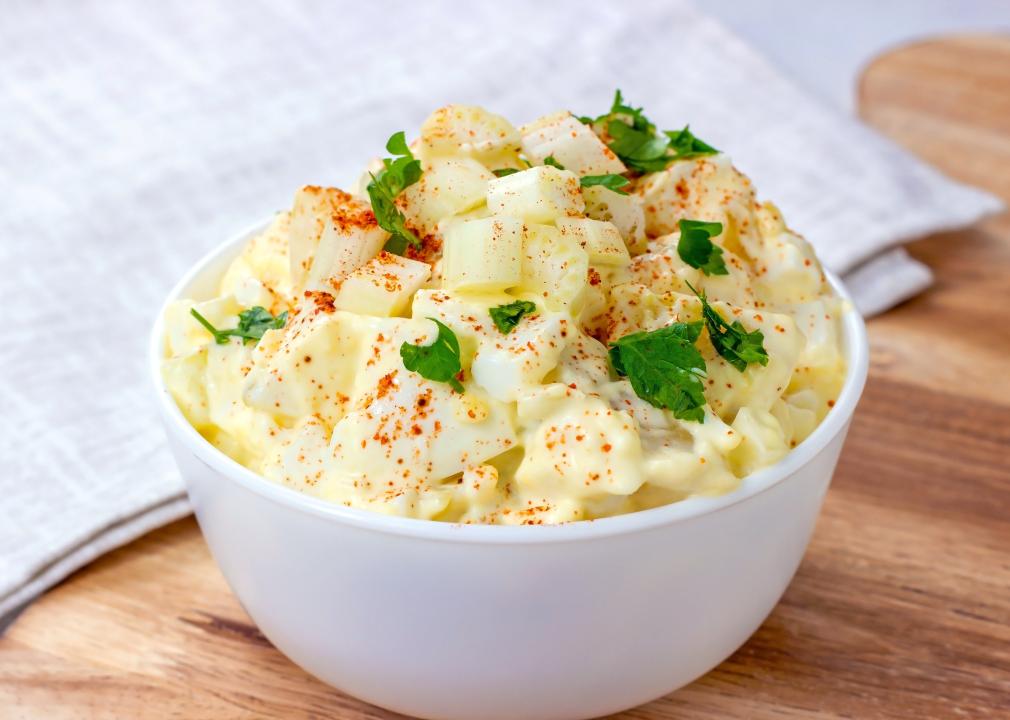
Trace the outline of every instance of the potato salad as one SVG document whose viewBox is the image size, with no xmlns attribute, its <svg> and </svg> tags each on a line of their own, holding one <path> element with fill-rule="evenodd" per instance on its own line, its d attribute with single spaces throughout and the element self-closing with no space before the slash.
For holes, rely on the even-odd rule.
<svg viewBox="0 0 1010 720">
<path fill-rule="evenodd" d="M 353 189 L 308 186 L 238 253 L 220 279 L 217 296 L 176 301 L 166 309 L 163 373 L 167 387 L 189 422 L 220 451 L 267 479 L 328 501 L 387 514 L 460 523 L 541 524 L 594 519 L 733 490 L 750 473 L 775 463 L 811 433 L 831 408 L 845 378 L 840 325 L 845 303 L 832 291 L 809 244 L 787 226 L 774 204 L 758 201 L 750 181 L 690 128 L 661 130 L 618 92 L 609 111 L 595 117 L 556 112 L 519 126 L 479 107 L 452 105 L 438 109 L 425 121 L 416 140 L 396 132 Z"/>
</svg>

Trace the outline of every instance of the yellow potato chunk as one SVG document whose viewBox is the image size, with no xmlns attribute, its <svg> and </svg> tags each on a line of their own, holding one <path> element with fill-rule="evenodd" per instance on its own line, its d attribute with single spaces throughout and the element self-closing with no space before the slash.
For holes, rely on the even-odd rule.
<svg viewBox="0 0 1010 720">
<path fill-rule="evenodd" d="M 448 226 L 444 235 L 443 286 L 448 289 L 473 292 L 484 292 L 502 290 L 517 285 L 521 278 L 521 262 L 524 230 L 522 221 L 513 217 L 497 216 L 489 218 L 455 222 Z"/>
<path fill-rule="evenodd" d="M 487 199 L 488 209 L 495 215 L 507 215 L 522 218 L 528 222 L 549 223 L 559 218 L 581 215 L 585 209 L 578 178 L 571 172 L 548 166 L 539 166 L 493 180 L 488 184 Z"/>
<path fill-rule="evenodd" d="M 748 178 L 738 171 L 724 154 L 673 162 L 666 170 L 644 176 L 634 190 L 645 211 L 646 231 L 653 236 L 665 235 L 677 231 L 680 218 L 719 222 L 724 225 L 724 232 L 720 243 L 737 252 L 729 238 L 738 233 L 743 236 L 741 243 L 757 236 L 756 219 L 752 216 L 756 202 L 753 188 Z"/>
<path fill-rule="evenodd" d="M 164 321 L 167 356 L 176 356 L 188 354 L 214 341 L 213 337 L 196 319 L 190 312 L 194 309 L 216 328 L 221 329 L 232 328 L 236 326 L 241 308 L 232 295 L 226 295 L 198 303 L 191 300 L 179 300 L 172 303 L 166 308 Z"/>
<path fill-rule="evenodd" d="M 592 219 L 611 222 L 618 228 L 630 252 L 636 255 L 646 250 L 645 215 L 639 199 L 633 195 L 623 195 L 601 186 L 591 186 L 582 189 L 586 215 Z"/>
<path fill-rule="evenodd" d="M 781 424 L 771 412 L 744 407 L 738 412 L 731 426 L 741 438 L 741 442 L 729 455 L 730 463 L 738 476 L 743 477 L 757 470 L 775 463 L 785 456 L 789 450 Z"/>
<path fill-rule="evenodd" d="M 423 161 L 437 157 L 456 156 L 470 157 L 491 168 L 515 166 L 521 144 L 519 132 L 506 118 L 475 106 L 448 105 L 433 112 L 422 125 L 418 153 Z"/>
<path fill-rule="evenodd" d="M 522 263 L 522 288 L 537 297 L 537 302 L 550 310 L 578 312 L 581 308 L 588 283 L 589 260 L 586 252 L 573 237 L 562 235 L 556 227 L 540 224 L 528 225 L 524 243 Z"/>
<path fill-rule="evenodd" d="M 587 125 L 583 124 L 567 110 L 548 115 L 520 128 L 524 153 L 533 163 L 542 164 L 550 155 L 568 170 L 580 176 L 625 172 L 627 168 Z"/>
<path fill-rule="evenodd" d="M 630 264 L 630 256 L 619 231 L 612 223 L 583 218 L 561 218 L 556 222 L 556 226 L 562 235 L 575 238 L 587 253 L 591 264 L 609 266 L 624 266 Z"/>
<path fill-rule="evenodd" d="M 436 158 L 426 163 L 420 180 L 407 188 L 397 200 L 410 224 L 426 235 L 435 231 L 440 221 L 471 210 L 483 204 L 485 200 L 488 182 L 495 177 L 481 163 L 469 158 Z"/>
<path fill-rule="evenodd" d="M 382 251 L 344 279 L 333 303 L 337 309 L 368 315 L 387 317 L 401 315 L 408 305 L 414 293 L 424 285 L 432 271 L 428 264 Z"/>
<path fill-rule="evenodd" d="M 332 290 L 331 283 L 340 280 L 379 252 L 388 237 L 387 233 L 379 227 L 369 204 L 339 189 L 305 186 L 296 193 L 289 229 L 291 275 L 295 290 Z"/>
</svg>

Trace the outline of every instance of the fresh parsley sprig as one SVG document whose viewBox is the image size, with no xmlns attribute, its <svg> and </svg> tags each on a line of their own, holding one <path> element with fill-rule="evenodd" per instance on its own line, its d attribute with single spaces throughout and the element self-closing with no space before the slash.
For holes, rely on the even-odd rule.
<svg viewBox="0 0 1010 720">
<path fill-rule="evenodd" d="M 688 286 L 701 302 L 704 321 L 713 346 L 722 357 L 741 373 L 750 364 L 768 365 L 769 358 L 763 343 L 764 336 L 761 330 L 747 331 L 739 320 L 735 320 L 730 324 L 708 303 L 706 294 L 697 290 L 688 282 Z"/>
<path fill-rule="evenodd" d="M 216 328 L 193 307 L 190 311 L 192 315 L 214 338 L 217 344 L 227 344 L 230 337 L 240 337 L 246 344 L 259 341 L 267 330 L 284 328 L 288 317 L 288 312 L 284 311 L 276 317 L 260 305 L 240 312 L 237 328 L 222 330 Z"/>
<path fill-rule="evenodd" d="M 625 103 L 621 90 L 617 88 L 610 110 L 606 113 L 595 118 L 581 118 L 584 123 L 587 119 L 591 124 L 606 120 L 620 119 L 636 130 L 650 134 L 655 134 L 655 125 L 644 115 L 643 108 L 635 108 Z"/>
<path fill-rule="evenodd" d="M 685 125 L 684 129 L 677 131 L 663 131 L 669 139 L 669 147 L 674 151 L 675 159 L 686 159 L 718 153 L 718 150 L 695 136 L 689 129 L 689 125 Z"/>
<path fill-rule="evenodd" d="M 490 308 L 489 313 L 495 325 L 499 331 L 506 335 L 516 328 L 523 317 L 536 312 L 536 305 L 532 302 L 524 300 L 518 300 L 513 302 Z"/>
<path fill-rule="evenodd" d="M 435 318 L 428 318 L 438 327 L 438 335 L 431 345 L 415 345 L 404 341 L 400 348 L 400 354 L 405 368 L 429 380 L 448 383 L 453 389 L 462 394 L 465 389 L 456 376 L 462 371 L 459 342 L 452 330 Z"/>
<path fill-rule="evenodd" d="M 518 161 L 522 163 L 527 167 L 523 168 L 519 168 L 505 167 L 492 170 L 492 173 L 497 177 L 504 177 L 521 171 L 533 167 L 532 163 L 524 157 L 520 157 Z"/>
<path fill-rule="evenodd" d="M 618 118 L 607 121 L 606 129 L 612 139 L 608 146 L 629 168 L 644 173 L 658 172 L 666 168 L 674 158 L 668 155 L 669 139 L 656 135 L 650 131 L 638 130 Z"/>
<path fill-rule="evenodd" d="M 718 153 L 717 149 L 696 137 L 687 127 L 677 131 L 667 131 L 657 136 L 655 125 L 644 115 L 643 110 L 626 104 L 622 94 L 618 88 L 609 112 L 595 118 L 583 116 L 579 118 L 582 122 L 605 129 L 611 140 L 608 146 L 629 168 L 642 173 L 649 173 L 663 170 L 674 160 L 691 158 Z"/>
<path fill-rule="evenodd" d="M 580 187 L 602 186 L 616 193 L 623 195 L 629 195 L 622 188 L 628 185 L 630 181 L 622 175 L 610 173 L 611 174 L 590 175 L 580 178 Z M 546 157 L 544 161 L 544 165 L 554 167 L 560 170 L 565 170 L 565 167 L 561 164 L 552 155 Z"/>
<path fill-rule="evenodd" d="M 678 254 L 683 261 L 690 266 L 700 270 L 706 275 L 729 275 L 723 257 L 723 249 L 712 242 L 712 238 L 719 236 L 723 230 L 722 224 L 717 222 L 709 222 L 685 219 L 680 219 L 678 223 L 680 237 L 677 247 Z"/>
<path fill-rule="evenodd" d="M 612 174 L 593 175 L 585 176 L 580 179 L 580 183 L 581 187 L 601 186 L 621 195 L 628 195 L 628 193 L 622 189 L 630 183 L 628 179 L 620 174 Z"/>
<path fill-rule="evenodd" d="M 395 198 L 405 189 L 419 180 L 422 173 L 420 161 L 415 158 L 407 145 L 404 132 L 400 131 L 392 135 L 387 142 L 386 150 L 396 157 L 383 159 L 384 168 L 377 174 L 369 173 L 372 179 L 366 188 L 378 225 L 392 235 L 385 245 L 385 250 L 402 255 L 408 245 L 418 248 L 422 245 L 421 241 L 412 230 L 407 227 L 405 217 L 395 204 Z"/>
<path fill-rule="evenodd" d="M 704 324 L 700 322 L 678 323 L 653 331 L 632 333 L 610 344 L 609 355 L 612 366 L 617 373 L 628 378 L 635 393 L 641 398 L 654 406 L 671 410 L 677 419 L 704 422 L 704 393 L 705 361 L 694 344 Z"/>
</svg>

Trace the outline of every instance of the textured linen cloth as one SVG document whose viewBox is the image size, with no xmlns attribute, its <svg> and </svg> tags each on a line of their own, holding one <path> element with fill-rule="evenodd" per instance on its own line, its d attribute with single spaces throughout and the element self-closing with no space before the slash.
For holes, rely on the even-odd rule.
<svg viewBox="0 0 1010 720">
<path fill-rule="evenodd" d="M 394 130 L 415 130 L 432 108 L 450 102 L 483 104 L 519 123 L 561 107 L 589 115 L 608 110 L 615 86 L 665 129 L 690 125 L 702 138 L 730 153 L 763 196 L 779 203 L 791 225 L 811 239 L 828 267 L 845 275 L 863 311 L 878 312 L 929 285 L 930 272 L 901 251 L 901 242 L 969 223 L 1000 207 L 993 197 L 952 182 L 871 131 L 812 102 L 721 26 L 682 2 L 316 3 L 67 2 L 5 4 L 0 40 L 0 305 L 4 308 L 0 370 L 0 617 L 95 557 L 189 511 L 180 479 L 166 450 L 147 379 L 144 354 L 149 326 L 165 293 L 192 262 L 231 234 L 289 204 L 295 188 L 306 183 L 349 185 Z"/>
</svg>

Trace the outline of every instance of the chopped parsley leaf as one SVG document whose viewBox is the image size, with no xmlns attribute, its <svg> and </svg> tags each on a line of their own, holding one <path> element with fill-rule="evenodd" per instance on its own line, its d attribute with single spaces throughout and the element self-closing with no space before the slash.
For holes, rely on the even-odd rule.
<svg viewBox="0 0 1010 720">
<path fill-rule="evenodd" d="M 400 355 L 406 369 L 417 373 L 429 380 L 448 383 L 453 389 L 462 394 L 465 389 L 457 377 L 461 370 L 460 349 L 458 339 L 451 329 L 436 319 L 428 318 L 438 327 L 438 335 L 431 345 L 415 345 L 405 342 L 400 346 Z"/>
<path fill-rule="evenodd" d="M 749 364 L 768 365 L 769 358 L 763 343 L 763 334 L 761 330 L 747 331 L 739 320 L 734 320 L 730 325 L 708 302 L 705 293 L 699 293 L 693 286 L 687 284 L 701 302 L 704 320 L 713 346 L 719 354 L 737 370 L 743 372 Z"/>
<path fill-rule="evenodd" d="M 630 181 L 620 174 L 612 174 L 593 175 L 585 176 L 580 179 L 581 187 L 601 186 L 621 195 L 629 195 L 622 188 L 628 185 Z"/>
<path fill-rule="evenodd" d="M 536 306 L 533 302 L 522 300 L 518 300 L 513 302 L 490 308 L 489 313 L 497 329 L 504 334 L 509 334 L 519 323 L 523 317 L 536 311 Z"/>
<path fill-rule="evenodd" d="M 191 314 L 214 338 L 217 344 L 227 344 L 230 337 L 239 337 L 246 343 L 259 341 L 267 330 L 283 328 L 288 318 L 288 312 L 284 311 L 275 317 L 261 305 L 239 312 L 237 328 L 222 330 L 216 328 L 194 308 L 190 309 Z"/>
<path fill-rule="evenodd" d="M 669 409 L 677 419 L 704 422 L 704 406 L 706 402 L 704 394 L 705 361 L 694 344 L 700 334 L 703 323 L 678 323 L 652 331 L 632 333 L 610 344 L 609 354 L 612 366 L 618 374 L 627 377 L 636 395 L 656 407 Z"/>
<path fill-rule="evenodd" d="M 677 247 L 678 254 L 683 261 L 690 266 L 700 270 L 706 275 L 729 275 L 723 257 L 723 250 L 710 239 L 722 234 L 723 228 L 722 223 L 682 219 L 677 223 L 680 230 L 680 237 Z"/>
<path fill-rule="evenodd" d="M 419 180 L 422 173 L 420 161 L 414 158 L 406 142 L 404 132 L 400 131 L 392 135 L 387 142 L 386 150 L 396 157 L 383 159 L 384 168 L 377 174 L 369 173 L 372 179 L 366 188 L 378 225 L 392 235 L 385 245 L 385 250 L 402 255 L 408 245 L 420 249 L 422 243 L 415 233 L 407 227 L 405 217 L 395 204 L 396 197 L 405 189 Z"/>
</svg>

